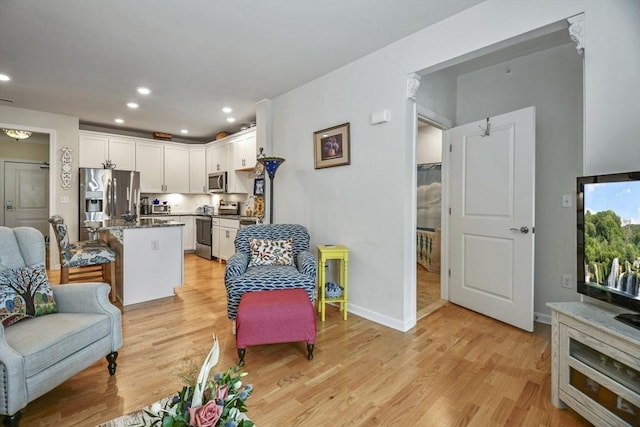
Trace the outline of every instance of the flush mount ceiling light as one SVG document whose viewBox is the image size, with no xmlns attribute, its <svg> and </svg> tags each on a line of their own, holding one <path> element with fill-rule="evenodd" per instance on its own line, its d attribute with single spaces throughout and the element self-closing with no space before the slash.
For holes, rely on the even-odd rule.
<svg viewBox="0 0 640 427">
<path fill-rule="evenodd" d="M 125 105 L 131 109 L 137 109 L 139 106 L 139 104 L 134 102 L 130 102 Z"/>
<path fill-rule="evenodd" d="M 236 119 L 232 117 L 229 117 L 225 120 L 227 120 L 227 122 L 231 123 L 235 122 Z"/>
<path fill-rule="evenodd" d="M 226 107 L 222 108 L 222 110 L 224 113 L 230 113 L 234 110 L 233 109 L 229 107 Z"/>
<path fill-rule="evenodd" d="M 13 129 L 9 129 L 3 128 L 2 130 L 5 134 L 11 138 L 16 140 L 17 141 L 23 140 L 29 138 L 32 134 L 32 132 L 23 130 Z"/>
<path fill-rule="evenodd" d="M 186 129 L 182 129 L 179 131 L 183 134 L 187 134 L 190 132 Z"/>
<path fill-rule="evenodd" d="M 11 80 L 10 76 L 9 76 L 5 74 L 0 74 L 0 81 L 9 81 Z"/>
<path fill-rule="evenodd" d="M 124 120 L 120 118 L 116 118 L 114 121 L 115 123 L 122 124 L 124 123 Z"/>
<path fill-rule="evenodd" d="M 149 95 L 151 92 L 152 91 L 148 88 L 144 87 L 138 87 L 137 90 L 138 93 L 145 95 Z"/>
</svg>

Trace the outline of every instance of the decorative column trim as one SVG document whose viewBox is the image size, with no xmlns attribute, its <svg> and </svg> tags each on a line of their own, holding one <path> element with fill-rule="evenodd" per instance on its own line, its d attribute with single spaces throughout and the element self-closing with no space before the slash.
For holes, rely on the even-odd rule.
<svg viewBox="0 0 640 427">
<path fill-rule="evenodd" d="M 72 189 L 71 180 L 72 182 L 72 149 L 67 146 L 63 146 L 60 151 L 61 151 L 61 162 L 62 166 L 61 171 L 61 187 L 66 190 Z"/>
<path fill-rule="evenodd" d="M 584 13 L 568 18 L 567 21 L 569 24 L 569 34 L 572 41 L 576 43 L 576 48 L 579 55 L 584 55 Z"/>
<path fill-rule="evenodd" d="M 407 87 L 406 85 L 407 97 L 409 99 L 416 100 L 415 96 L 420 85 L 421 76 L 415 73 L 412 73 L 407 76 Z"/>
</svg>

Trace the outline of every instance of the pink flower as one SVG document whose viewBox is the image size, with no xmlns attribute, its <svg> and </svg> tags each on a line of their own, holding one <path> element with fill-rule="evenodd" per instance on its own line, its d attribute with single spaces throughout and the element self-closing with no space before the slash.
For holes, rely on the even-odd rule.
<svg viewBox="0 0 640 427">
<path fill-rule="evenodd" d="M 216 404 L 215 401 L 211 400 L 205 404 L 196 408 L 189 408 L 190 420 L 190 426 L 199 427 L 213 427 L 222 415 L 223 407 Z"/>
<path fill-rule="evenodd" d="M 224 402 L 224 401 L 227 396 L 228 392 L 228 388 L 229 386 L 227 384 L 217 387 L 216 391 L 215 400 L 218 400 Z"/>
</svg>

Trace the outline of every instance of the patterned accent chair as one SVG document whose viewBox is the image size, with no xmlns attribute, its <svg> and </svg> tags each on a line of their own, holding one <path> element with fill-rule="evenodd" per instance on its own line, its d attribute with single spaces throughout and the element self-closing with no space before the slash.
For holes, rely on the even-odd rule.
<svg viewBox="0 0 640 427">
<path fill-rule="evenodd" d="M 54 215 L 48 219 L 55 234 L 59 249 L 61 270 L 60 277 L 60 284 L 65 284 L 75 281 L 86 281 L 88 274 L 86 270 L 90 266 L 94 272 L 99 271 L 102 279 L 111 285 L 111 302 L 115 301 L 115 268 L 116 254 L 114 250 L 108 247 L 106 242 L 98 240 L 79 241 L 75 243 L 70 243 L 69 241 L 67 228 L 62 217 L 58 215 Z M 71 268 L 75 269 L 70 271 Z"/>
<path fill-rule="evenodd" d="M 317 263 L 316 259 L 309 251 L 309 244 L 310 238 L 307 230 L 304 226 L 295 224 L 262 224 L 242 228 L 238 231 L 235 241 L 235 252 L 227 261 L 225 273 L 225 284 L 227 295 L 227 310 L 228 318 L 235 321 L 240 300 L 243 294 L 247 292 L 281 289 L 301 288 L 305 290 L 311 302 L 315 304 L 316 296 L 316 281 Z M 249 242 L 250 238 L 270 240 L 281 240 L 292 239 L 293 265 L 261 265 L 249 266 L 251 258 L 251 252 Z"/>
<path fill-rule="evenodd" d="M 0 414 L 5 415 L 2 425 L 15 427 L 19 425 L 20 412 L 30 402 L 43 395 L 106 356 L 109 373 L 115 375 L 117 352 L 123 345 L 121 311 L 108 300 L 109 286 L 104 283 L 76 283 L 64 286 L 51 285 L 57 312 L 28 318 L 6 326 L 0 322 Z M 0 226 L 0 273 L 45 264 L 45 244 L 43 235 L 35 228 L 27 227 L 8 228 Z M 0 288 L 0 296 L 4 293 L 3 284 Z"/>
</svg>

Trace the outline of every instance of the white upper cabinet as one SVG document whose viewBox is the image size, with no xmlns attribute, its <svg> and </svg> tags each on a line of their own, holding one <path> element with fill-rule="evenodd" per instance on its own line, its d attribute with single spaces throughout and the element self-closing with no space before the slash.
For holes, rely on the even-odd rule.
<svg viewBox="0 0 640 427">
<path fill-rule="evenodd" d="M 228 171 L 229 144 L 226 142 L 216 142 L 206 148 L 206 174 L 220 172 Z"/>
<path fill-rule="evenodd" d="M 140 171 L 140 182 L 141 192 L 154 192 L 189 193 L 189 151 L 188 147 L 177 144 L 172 144 L 157 142 L 150 142 L 136 141 L 137 170 Z"/>
<path fill-rule="evenodd" d="M 109 153 L 108 159 L 114 164 L 116 165 L 116 169 L 121 170 L 136 170 L 135 153 L 135 141 L 119 137 L 110 137 L 108 149 Z"/>
<path fill-rule="evenodd" d="M 184 145 L 164 144 L 164 192 L 175 193 L 189 193 L 190 189 L 189 178 L 189 167 L 190 163 L 189 154 L 189 148 Z"/>
<path fill-rule="evenodd" d="M 207 193 L 206 160 L 206 151 L 204 147 L 193 147 L 189 146 L 189 193 L 193 193 L 198 194 Z"/>
<path fill-rule="evenodd" d="M 159 141 L 148 139 L 107 134 L 88 131 L 80 131 L 79 166 L 84 167 L 101 168 L 108 160 L 119 170 L 135 170 L 140 172 L 140 191 L 144 193 L 178 193 L 207 194 L 207 174 L 219 172 L 228 172 L 228 193 L 253 193 L 253 172 L 256 162 L 256 129 L 252 128 L 204 145 L 195 145 Z"/>
<path fill-rule="evenodd" d="M 156 142 L 146 142 L 136 141 L 136 168 L 140 173 L 140 191 L 147 193 L 159 193 L 164 192 L 164 152 L 162 143 Z"/>
<path fill-rule="evenodd" d="M 252 194 L 253 190 L 253 170 L 249 171 L 229 171 L 227 175 L 227 193 L 239 193 Z"/>
<path fill-rule="evenodd" d="M 251 130 L 246 131 L 240 135 L 235 135 L 231 143 L 233 154 L 233 169 L 238 170 L 249 170 L 254 169 L 256 162 L 256 156 L 257 152 L 256 147 L 256 128 L 249 129 Z"/>
<path fill-rule="evenodd" d="M 86 131 L 80 131 L 79 136 L 79 166 L 91 168 L 103 168 L 105 163 L 109 161 L 119 170 L 136 170 L 135 153 L 135 141 L 128 138 Z"/>
</svg>

